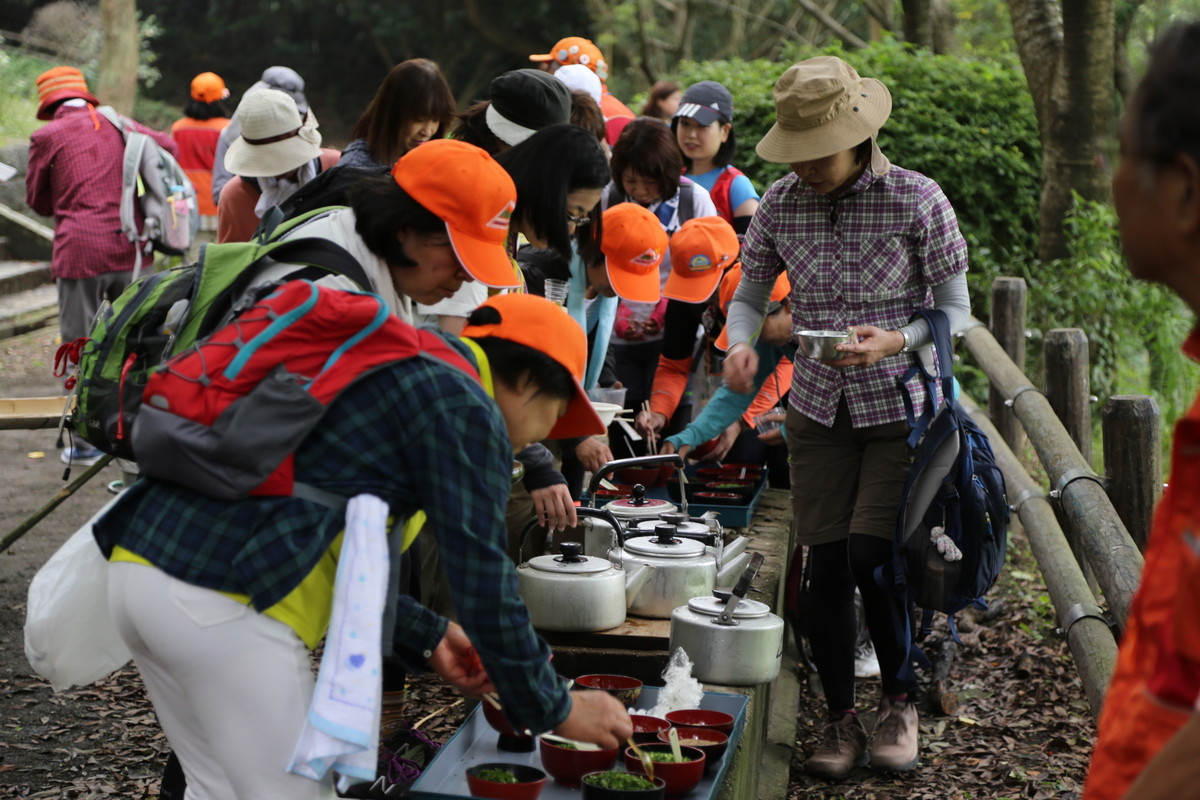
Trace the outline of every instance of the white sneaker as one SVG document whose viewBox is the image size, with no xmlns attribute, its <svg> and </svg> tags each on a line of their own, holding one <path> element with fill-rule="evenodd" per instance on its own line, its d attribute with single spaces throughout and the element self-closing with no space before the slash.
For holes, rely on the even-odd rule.
<svg viewBox="0 0 1200 800">
<path fill-rule="evenodd" d="M 881 673 L 880 667 L 873 644 L 869 638 L 856 646 L 854 670 L 855 678 L 868 678 L 879 677 Z"/>
<path fill-rule="evenodd" d="M 72 447 L 68 446 L 61 451 L 60 458 L 62 462 L 71 466 L 89 467 L 95 464 L 106 454 L 102 451 L 89 445 L 84 444 Z"/>
</svg>

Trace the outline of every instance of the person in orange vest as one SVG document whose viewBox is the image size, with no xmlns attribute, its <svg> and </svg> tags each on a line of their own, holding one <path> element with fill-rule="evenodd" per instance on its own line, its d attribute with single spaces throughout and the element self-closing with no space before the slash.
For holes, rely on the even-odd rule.
<svg viewBox="0 0 1200 800">
<path fill-rule="evenodd" d="M 563 66 L 580 63 L 592 70 L 600 79 L 603 86 L 600 103 L 606 126 L 606 140 L 610 146 L 614 145 L 626 124 L 636 118 L 634 112 L 608 90 L 607 81 L 610 73 L 608 63 L 599 47 L 590 40 L 582 37 L 567 37 L 558 41 L 548 53 L 530 55 L 529 60 L 537 63 L 538 68 L 551 73 Z"/>
<path fill-rule="evenodd" d="M 1175 426 L 1169 482 L 1157 507 L 1145 555 L 1143 577 L 1127 619 L 1116 666 L 1104 703 L 1083 800 L 1152 799 L 1193 797 L 1200 782 L 1200 719 L 1196 714 L 1200 697 L 1200 400 Z M 1200 312 L 1200 117 L 1194 109 L 1200 96 L 1200 21 L 1171 27 L 1153 46 L 1149 65 L 1128 106 L 1121 129 L 1121 162 L 1113 179 L 1113 195 L 1129 269 L 1135 278 L 1161 284 L 1176 293 L 1196 312 Z M 1200 328 L 1194 328 L 1181 348 L 1191 359 L 1200 360 Z"/>
<path fill-rule="evenodd" d="M 212 197 L 212 170 L 219 134 L 230 122 L 230 114 L 223 101 L 231 94 L 223 79 L 213 72 L 204 72 L 193 78 L 190 88 L 190 97 L 184 108 L 184 117 L 174 122 L 170 132 L 179 149 L 179 163 L 196 189 L 202 230 L 216 231 L 217 206 Z"/>
</svg>

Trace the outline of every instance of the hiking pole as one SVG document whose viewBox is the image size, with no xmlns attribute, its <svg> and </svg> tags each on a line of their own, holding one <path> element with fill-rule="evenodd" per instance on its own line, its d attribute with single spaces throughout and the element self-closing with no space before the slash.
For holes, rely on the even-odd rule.
<svg viewBox="0 0 1200 800">
<path fill-rule="evenodd" d="M 0 540 L 0 554 L 4 551 L 36 525 L 109 463 L 115 458 L 110 454 L 106 454 L 85 472 L 72 482 L 63 488 L 44 505 Z"/>
</svg>

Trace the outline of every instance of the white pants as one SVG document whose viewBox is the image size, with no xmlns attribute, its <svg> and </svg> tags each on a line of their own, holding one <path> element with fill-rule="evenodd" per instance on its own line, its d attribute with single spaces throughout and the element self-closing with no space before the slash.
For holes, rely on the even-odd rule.
<svg viewBox="0 0 1200 800">
<path fill-rule="evenodd" d="M 179 758 L 187 781 L 186 800 L 323 800 L 336 797 L 330 777 L 318 782 L 286 772 L 309 707 L 315 682 L 305 646 L 289 627 L 217 592 L 184 583 L 152 567 L 125 562 L 112 563 L 109 580 L 109 606 L 118 631 L 130 649 L 166 736 Z"/>
</svg>

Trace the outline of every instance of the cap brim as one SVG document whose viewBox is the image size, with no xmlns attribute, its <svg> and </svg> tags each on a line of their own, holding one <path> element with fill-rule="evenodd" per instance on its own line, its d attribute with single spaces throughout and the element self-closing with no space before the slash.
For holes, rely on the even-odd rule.
<svg viewBox="0 0 1200 800">
<path fill-rule="evenodd" d="M 225 168 L 234 175 L 248 177 L 273 177 L 287 173 L 320 156 L 321 150 L 319 144 L 314 144 L 298 136 L 286 140 L 260 145 L 250 145 L 241 136 L 234 140 L 226 151 L 224 159 Z"/>
<path fill-rule="evenodd" d="M 556 59 L 555 55 L 551 53 L 547 53 L 545 54 L 535 54 L 528 57 L 529 61 L 540 62 L 548 62 Z"/>
<path fill-rule="evenodd" d="M 516 288 L 521 285 L 513 264 L 503 246 L 475 238 L 453 228 L 447 223 L 446 228 L 456 255 L 463 266 L 473 279 L 491 288 Z"/>
<path fill-rule="evenodd" d="M 675 118 L 686 117 L 693 119 L 700 125 L 706 127 L 716 121 L 724 119 L 721 114 L 717 110 L 704 106 L 699 106 L 691 113 L 677 113 Z"/>
<path fill-rule="evenodd" d="M 514 147 L 527 139 L 534 134 L 535 130 L 518 124 L 508 119 L 498 112 L 493 105 L 489 105 L 485 111 L 485 121 L 489 129 L 499 138 L 507 144 Z"/>
<path fill-rule="evenodd" d="M 576 391 L 569 402 L 565 415 L 556 422 L 549 435 L 550 439 L 565 439 L 604 434 L 607 430 L 579 381 L 572 376 Z"/>
<path fill-rule="evenodd" d="M 672 270 L 661 293 L 667 298 L 692 303 L 702 303 L 708 300 L 719 285 L 724 270 L 718 267 L 703 273 L 691 276 L 685 276 Z"/>
<path fill-rule="evenodd" d="M 612 266 L 611 259 L 606 257 L 606 269 L 610 285 L 621 299 L 632 302 L 648 302 L 657 303 L 662 299 L 660 276 L 658 269 L 653 269 L 641 275 L 634 274 Z"/>
<path fill-rule="evenodd" d="M 89 92 L 76 89 L 60 89 L 49 94 L 42 100 L 36 113 L 37 119 L 44 121 L 53 119 L 54 111 L 53 106 L 59 102 L 71 99 L 82 99 L 94 106 L 101 106 L 100 101 Z"/>
</svg>

